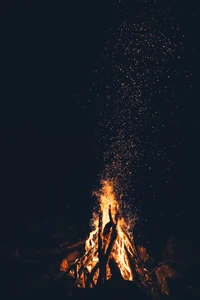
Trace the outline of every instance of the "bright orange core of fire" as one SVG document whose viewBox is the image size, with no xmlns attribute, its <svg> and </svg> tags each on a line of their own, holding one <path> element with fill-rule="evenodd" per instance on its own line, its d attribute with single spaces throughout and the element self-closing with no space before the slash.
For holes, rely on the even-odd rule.
<svg viewBox="0 0 200 300">
<path fill-rule="evenodd" d="M 85 246 L 86 253 L 93 253 L 89 260 L 87 258 L 87 254 L 84 263 L 85 268 L 91 273 L 95 266 L 99 261 L 99 252 L 98 254 L 99 245 L 98 241 L 101 236 L 102 243 L 101 248 L 104 255 L 108 249 L 110 243 L 111 243 L 113 227 L 112 228 L 113 223 L 116 229 L 116 234 L 108 260 L 113 259 L 117 265 L 121 273 L 122 277 L 126 280 L 133 281 L 133 274 L 132 274 L 127 255 L 127 251 L 132 255 L 134 252 L 133 246 L 133 241 L 128 234 L 129 226 L 121 216 L 120 205 L 116 198 L 114 190 L 114 186 L 112 181 L 102 181 L 102 188 L 97 195 L 99 199 L 100 205 L 100 209 L 99 213 L 94 215 L 93 222 L 93 227 L 95 228 L 90 234 Z M 112 276 L 109 264 L 106 264 L 106 281 Z M 94 273 L 94 281 L 97 281 L 99 274 L 97 269 L 96 277 Z M 98 216 L 101 215 L 101 222 Z M 100 222 L 102 224 L 100 227 Z"/>
</svg>

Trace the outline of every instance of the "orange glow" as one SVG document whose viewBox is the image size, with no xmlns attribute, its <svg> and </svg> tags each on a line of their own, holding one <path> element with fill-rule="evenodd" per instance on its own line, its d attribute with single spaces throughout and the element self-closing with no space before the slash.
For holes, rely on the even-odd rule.
<svg viewBox="0 0 200 300">
<path fill-rule="evenodd" d="M 69 266 L 67 260 L 65 259 L 63 259 L 60 265 L 60 271 L 65 272 L 67 271 Z"/>
<path fill-rule="evenodd" d="M 122 217 L 118 217 L 120 214 L 120 206 L 117 200 L 115 195 L 113 182 L 106 180 L 102 182 L 102 188 L 97 194 L 99 199 L 100 207 L 100 212 L 102 215 L 102 232 L 100 232 L 102 237 L 104 253 L 106 251 L 109 244 L 110 238 L 110 232 L 105 232 L 108 225 L 110 221 L 109 209 L 110 209 L 112 220 L 116 227 L 117 232 L 117 236 L 115 240 L 110 254 L 110 258 L 113 258 L 117 264 L 122 276 L 126 280 L 133 281 L 133 275 L 131 269 L 129 265 L 128 258 L 125 250 L 125 246 L 131 254 L 134 252 L 133 247 L 130 241 L 125 233 L 128 227 L 128 225 Z M 93 224 L 94 230 L 90 234 L 88 239 L 85 244 L 86 253 L 92 252 L 93 254 L 89 260 L 87 258 L 87 254 L 83 264 L 88 271 L 91 272 L 99 260 L 98 253 L 98 244 L 99 222 L 99 217 L 97 213 L 93 219 Z M 106 269 L 106 279 L 109 279 L 112 275 L 109 267 L 107 264 Z"/>
<path fill-rule="evenodd" d="M 121 196 L 118 201 L 114 189 L 114 185 L 113 181 L 104 180 L 102 183 L 102 187 L 96 195 L 99 201 L 99 211 L 93 215 L 92 224 L 93 229 L 90 233 L 88 238 L 85 243 L 85 253 L 82 257 L 75 260 L 73 264 L 68 263 L 66 259 L 63 260 L 60 266 L 60 270 L 66 272 L 75 279 L 76 286 L 80 288 L 92 288 L 97 285 L 103 284 L 107 280 L 114 276 L 115 272 L 115 266 L 119 270 L 123 279 L 130 281 L 135 281 L 141 288 L 141 284 L 148 294 L 158 291 L 158 287 L 155 283 L 150 273 L 144 266 L 143 262 L 147 261 L 149 257 L 145 248 L 141 246 L 135 247 L 133 236 L 129 233 L 133 223 L 133 219 L 128 217 L 126 221 L 123 217 L 123 212 L 121 206 Z"/>
</svg>

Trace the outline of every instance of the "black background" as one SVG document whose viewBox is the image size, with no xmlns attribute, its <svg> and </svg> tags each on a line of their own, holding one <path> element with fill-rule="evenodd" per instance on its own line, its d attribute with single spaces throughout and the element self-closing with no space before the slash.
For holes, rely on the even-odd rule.
<svg viewBox="0 0 200 300">
<path fill-rule="evenodd" d="M 64 5 L 50 3 L 37 5 L 32 1 L 19 3 L 9 0 L 1 9 L 1 47 L 4 51 L 1 55 L 1 109 L 0 128 L 1 150 L 0 162 L 1 186 L 0 192 L 1 204 L 1 229 L 5 236 L 13 234 L 16 228 L 22 229 L 31 218 L 64 216 L 72 223 L 85 224 L 89 222 L 93 201 L 91 194 L 100 169 L 95 157 L 95 139 L 93 138 L 95 129 L 96 107 L 95 99 L 87 106 L 87 95 L 82 92 L 91 88 L 93 81 L 92 70 L 102 54 L 110 27 L 115 29 L 119 24 L 113 11 L 112 1 L 71 1 Z M 169 184 L 161 183 L 159 170 L 156 177 L 158 185 L 156 202 L 151 205 L 146 192 L 142 206 L 148 208 L 141 211 L 140 216 L 148 237 L 152 242 L 164 233 L 169 234 L 180 229 L 186 234 L 196 234 L 198 215 L 197 205 L 198 201 L 198 104 L 198 85 L 197 81 L 198 63 L 197 5 L 194 0 L 187 4 L 177 1 L 168 1 L 177 10 L 176 14 L 177 20 L 185 37 L 181 69 L 193 74 L 192 80 L 184 82 L 183 76 L 176 82 L 179 108 L 178 115 L 180 126 L 170 137 L 175 141 L 180 139 L 183 143 L 167 154 L 176 162 L 170 174 L 171 179 Z M 133 10 L 141 10 L 143 6 L 133 2 Z M 74 95 L 80 93 L 84 95 L 78 98 Z"/>
</svg>

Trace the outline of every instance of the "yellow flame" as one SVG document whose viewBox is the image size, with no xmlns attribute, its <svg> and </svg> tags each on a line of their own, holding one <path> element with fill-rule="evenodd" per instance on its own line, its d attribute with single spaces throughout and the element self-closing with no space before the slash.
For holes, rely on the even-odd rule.
<svg viewBox="0 0 200 300">
<path fill-rule="evenodd" d="M 117 265 L 124 280 L 134 281 L 133 272 L 138 274 L 144 287 L 150 291 L 154 285 L 154 284 L 148 270 L 141 264 L 149 258 L 145 248 L 141 247 L 137 250 L 134 245 L 133 237 L 128 233 L 133 223 L 129 217 L 128 223 L 122 216 L 122 213 L 119 201 L 116 198 L 114 190 L 114 185 L 112 181 L 106 180 L 102 182 L 102 188 L 96 195 L 98 196 L 100 207 L 98 213 L 93 215 L 92 225 L 93 229 L 85 243 L 85 254 L 81 259 L 77 259 L 74 265 L 76 269 L 71 269 L 69 273 L 71 276 L 75 278 L 77 286 L 83 288 L 88 287 L 92 287 L 97 284 L 97 282 L 103 268 L 99 268 L 98 264 L 99 260 L 99 247 L 101 247 L 101 253 L 111 256 L 106 257 L 106 261 L 114 260 Z M 103 277 L 106 281 L 112 276 L 108 261 L 106 267 L 106 277 L 104 274 Z M 60 270 L 66 272 L 69 268 L 68 262 L 64 259 L 60 266 Z M 108 246 L 112 246 L 111 251 L 108 252 Z M 87 280 L 90 276 L 91 280 Z"/>
<path fill-rule="evenodd" d="M 114 221 L 117 213 L 118 203 L 115 198 L 114 187 L 112 182 L 108 181 L 103 181 L 102 184 L 102 189 L 100 192 L 100 208 L 103 214 L 102 215 L 102 227 L 105 228 L 105 225 L 110 221 L 109 212 L 109 206 L 111 209 L 111 214 Z"/>
<path fill-rule="evenodd" d="M 116 262 L 120 270 L 122 277 L 126 280 L 133 280 L 133 276 L 131 271 L 125 249 L 126 244 L 128 249 L 130 243 L 127 237 L 124 233 L 124 228 L 128 228 L 128 225 L 123 218 L 119 218 L 117 225 L 117 237 L 113 246 L 113 251 L 112 249 L 111 255 Z M 116 222 L 116 217 L 119 212 L 120 207 L 115 195 L 113 182 L 106 180 L 102 182 L 102 188 L 98 194 L 100 204 L 100 208 L 102 215 L 102 231 L 104 230 L 106 225 L 110 222 L 109 209 L 111 210 L 111 214 L 113 222 Z M 95 230 L 91 232 L 89 237 L 85 245 L 85 249 L 87 253 L 92 249 L 94 249 L 94 255 L 90 261 L 86 263 L 85 267 L 87 268 L 90 273 L 98 261 L 98 254 L 95 255 L 95 250 L 97 253 L 98 247 L 98 230 L 99 222 L 98 215 L 95 215 L 95 218 L 93 220 L 93 226 Z M 107 279 L 111 277 L 111 275 L 108 265 L 106 271 L 107 275 Z"/>
</svg>

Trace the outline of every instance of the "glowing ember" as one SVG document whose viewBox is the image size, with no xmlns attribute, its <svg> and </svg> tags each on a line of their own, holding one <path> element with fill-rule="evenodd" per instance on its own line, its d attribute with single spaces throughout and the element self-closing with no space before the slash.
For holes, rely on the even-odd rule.
<svg viewBox="0 0 200 300">
<path fill-rule="evenodd" d="M 66 272 L 69 266 L 67 260 L 65 259 L 63 259 L 60 266 L 60 271 L 65 272 Z"/>
</svg>

